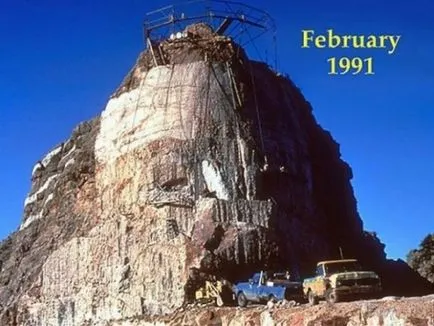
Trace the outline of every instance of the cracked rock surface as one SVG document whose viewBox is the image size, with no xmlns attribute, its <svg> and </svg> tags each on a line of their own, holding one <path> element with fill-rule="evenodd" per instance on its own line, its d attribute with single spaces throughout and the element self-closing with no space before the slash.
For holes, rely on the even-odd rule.
<svg viewBox="0 0 434 326">
<path fill-rule="evenodd" d="M 249 60 L 242 49 L 225 37 L 198 33 L 181 40 L 165 41 L 159 45 L 162 54 L 156 67 L 147 51 L 141 54 L 136 64 L 97 118 L 79 125 L 68 140 L 56 147 L 35 165 L 32 176 L 32 189 L 25 201 L 24 216 L 20 229 L 0 244 L 0 325 L 106 325 L 116 320 L 172 313 L 188 301 L 194 288 L 193 274 L 215 275 L 234 282 L 261 268 L 288 269 L 295 275 L 308 276 L 317 260 L 338 257 L 340 247 L 348 257 L 355 257 L 381 275 L 386 292 L 418 295 L 430 291 L 429 285 L 416 275 L 402 262 L 386 262 L 383 246 L 375 235 L 364 231 L 350 182 L 352 175 L 350 167 L 340 158 L 339 145 L 315 122 L 310 105 L 291 81 L 275 73 L 262 63 Z"/>
</svg>

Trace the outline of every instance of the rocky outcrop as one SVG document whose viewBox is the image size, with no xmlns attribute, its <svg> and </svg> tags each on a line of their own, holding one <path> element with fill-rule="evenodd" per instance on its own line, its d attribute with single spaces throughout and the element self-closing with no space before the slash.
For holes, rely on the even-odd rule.
<svg viewBox="0 0 434 326">
<path fill-rule="evenodd" d="M 431 282 L 434 283 L 434 232 L 424 237 L 419 246 L 419 248 L 410 251 L 407 256 L 407 261 L 410 267 Z"/>
<path fill-rule="evenodd" d="M 99 129 L 99 118 L 92 121 L 81 124 L 74 130 L 70 139 L 66 142 L 58 146 L 35 165 L 32 175 L 32 190 L 25 201 L 24 219 L 19 231 L 9 237 L 0 244 L 0 325 L 7 325 L 21 324 L 27 320 L 27 311 L 18 311 L 19 303 L 30 298 L 37 303 L 37 299 L 41 297 L 44 281 L 43 264 L 52 253 L 65 243 L 72 239 L 86 234 L 95 224 L 94 206 L 96 202 L 94 146 L 96 134 Z"/>
<path fill-rule="evenodd" d="M 25 203 L 25 215 L 20 229 L 0 245 L 0 325 L 94 325 L 141 316 L 169 314 L 185 304 L 195 287 L 192 275 L 212 274 L 233 281 L 243 278 L 258 268 L 289 269 L 296 275 L 311 273 L 316 260 L 337 257 L 341 248 L 346 255 L 358 258 L 381 274 L 387 291 L 393 290 L 390 275 L 395 272 L 385 260 L 383 247 L 374 235 L 363 231 L 350 182 L 352 174 L 348 165 L 340 159 L 339 146 L 315 121 L 311 107 L 291 81 L 275 73 L 262 63 L 250 61 L 241 49 L 228 38 L 214 35 L 208 28 L 195 26 L 182 38 L 154 45 L 156 57 L 149 51 L 144 52 L 98 118 L 79 126 L 68 141 L 53 150 L 35 166 L 32 178 L 32 189 Z M 430 290 L 413 274 L 404 274 L 398 281 L 406 284 L 417 293 Z"/>
</svg>

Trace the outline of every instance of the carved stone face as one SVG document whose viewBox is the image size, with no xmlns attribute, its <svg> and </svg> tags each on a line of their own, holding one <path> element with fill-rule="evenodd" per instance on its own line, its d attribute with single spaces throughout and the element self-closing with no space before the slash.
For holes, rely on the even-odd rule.
<svg viewBox="0 0 434 326">
<path fill-rule="evenodd" d="M 89 131 L 76 136 L 58 153 L 49 169 L 57 174 L 56 189 L 43 217 L 32 220 L 33 208 L 29 206 L 27 224 L 23 229 L 42 223 L 62 239 L 50 248 L 46 243 L 39 265 L 41 277 L 36 301 L 44 302 L 32 310 L 35 320 L 41 316 L 54 320 L 61 313 L 65 322 L 79 322 L 90 319 L 97 321 L 112 320 L 145 314 L 167 314 L 180 307 L 201 282 L 212 275 L 232 281 L 245 280 L 257 270 L 286 270 L 297 275 L 318 256 L 326 256 L 329 246 L 322 234 L 325 222 L 314 189 L 310 138 L 306 131 L 316 127 L 307 105 L 293 84 L 278 76 L 263 64 L 248 61 L 243 55 L 235 56 L 236 46 L 220 38 L 221 46 L 204 50 L 196 46 L 191 56 L 187 55 L 191 48 L 178 50 L 167 43 L 162 49 L 169 64 L 152 67 L 152 61 L 143 54 L 126 81 L 109 101 L 98 122 Z M 44 183 L 52 186 L 51 175 L 38 170 L 42 178 L 36 182 L 29 200 L 42 188 L 45 197 Z M 319 167 L 322 156 L 318 155 L 315 167 Z"/>
</svg>

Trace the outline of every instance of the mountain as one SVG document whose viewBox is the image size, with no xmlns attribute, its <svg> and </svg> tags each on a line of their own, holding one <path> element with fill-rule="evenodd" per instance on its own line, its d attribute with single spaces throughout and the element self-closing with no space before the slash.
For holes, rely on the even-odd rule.
<svg viewBox="0 0 434 326">
<path fill-rule="evenodd" d="M 25 202 L 24 216 L 20 229 L 0 244 L 0 325 L 99 325 L 112 320 L 172 313 L 189 301 L 200 280 L 213 274 L 233 282 L 247 277 L 261 268 L 286 269 L 299 276 L 312 274 L 316 261 L 344 256 L 359 259 L 364 265 L 380 273 L 386 293 L 398 295 L 417 295 L 430 292 L 432 288 L 403 262 L 386 261 L 383 244 L 374 234 L 364 231 L 351 184 L 352 170 L 341 158 L 338 143 L 315 120 L 310 105 L 290 79 L 270 69 L 267 64 L 250 60 L 243 49 L 226 36 L 217 35 L 204 24 L 189 26 L 181 36 L 154 44 L 140 55 L 135 65 L 109 100 L 101 115 L 78 126 L 67 141 L 57 146 L 34 166 L 32 177 L 32 188 Z"/>
</svg>

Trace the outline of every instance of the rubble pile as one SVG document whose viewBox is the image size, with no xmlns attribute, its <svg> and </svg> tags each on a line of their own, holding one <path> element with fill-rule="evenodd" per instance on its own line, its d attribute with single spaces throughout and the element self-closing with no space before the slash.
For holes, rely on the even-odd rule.
<svg viewBox="0 0 434 326">
<path fill-rule="evenodd" d="M 404 325 L 409 326 L 434 325 L 434 296 L 411 298 L 385 298 L 385 300 L 373 300 L 341 303 L 333 305 L 323 304 L 313 307 L 307 305 L 291 306 L 251 306 L 242 309 L 230 307 L 218 308 L 210 306 L 204 307 L 188 307 L 188 309 L 181 309 L 168 316 L 151 318 L 147 317 L 139 317 L 117 321 L 107 324 L 111 326 L 163 326 L 186 325 L 197 326 L 206 325 L 239 326 L 249 325 L 256 326 L 273 326 L 280 325 L 303 326 L 359 326 L 363 325 L 370 326 L 393 326 Z"/>
</svg>

